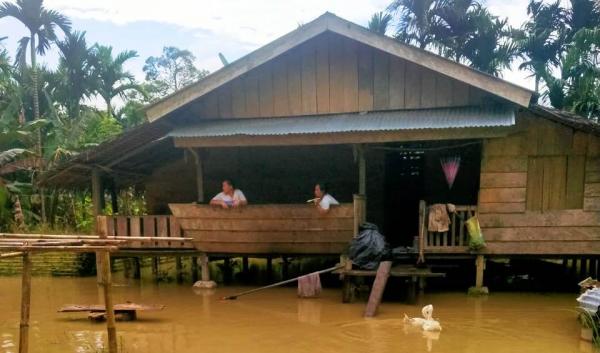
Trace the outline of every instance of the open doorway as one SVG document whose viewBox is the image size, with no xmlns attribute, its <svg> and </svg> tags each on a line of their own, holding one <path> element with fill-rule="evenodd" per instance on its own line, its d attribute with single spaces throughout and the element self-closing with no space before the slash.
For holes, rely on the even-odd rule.
<svg viewBox="0 0 600 353">
<path fill-rule="evenodd" d="M 451 203 L 459 205 L 476 205 L 479 188 L 481 156 L 481 141 L 468 141 L 437 141 L 402 144 L 389 144 L 379 147 L 385 151 L 384 206 L 384 215 L 383 230 L 390 245 L 394 246 L 413 246 L 413 240 L 418 234 L 418 206 L 420 200 L 425 200 L 427 204 L 440 203 Z M 458 170 L 451 188 L 440 162 L 449 158 L 460 159 Z"/>
</svg>

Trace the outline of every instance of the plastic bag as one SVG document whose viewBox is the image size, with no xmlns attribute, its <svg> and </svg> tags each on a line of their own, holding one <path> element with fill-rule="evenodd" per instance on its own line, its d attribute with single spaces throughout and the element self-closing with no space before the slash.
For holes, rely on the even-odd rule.
<svg viewBox="0 0 600 353">
<path fill-rule="evenodd" d="M 349 250 L 349 257 L 352 262 L 361 268 L 371 270 L 376 269 L 381 261 L 388 259 L 390 255 L 390 251 L 383 235 L 379 231 L 376 225 L 369 223 L 363 223 L 360 227 L 360 232 L 351 242 Z"/>
<path fill-rule="evenodd" d="M 477 216 L 472 216 L 474 217 L 469 218 L 465 223 L 469 237 L 469 248 L 474 251 L 479 250 L 485 247 L 485 242 L 480 226 Z"/>
</svg>

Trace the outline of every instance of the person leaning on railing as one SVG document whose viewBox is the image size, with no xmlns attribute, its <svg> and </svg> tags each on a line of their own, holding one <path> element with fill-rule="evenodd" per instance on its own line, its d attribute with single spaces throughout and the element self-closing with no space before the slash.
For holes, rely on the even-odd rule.
<svg viewBox="0 0 600 353">
<path fill-rule="evenodd" d="M 326 183 L 317 183 L 314 188 L 314 192 L 315 198 L 311 200 L 315 205 L 321 214 L 325 214 L 329 212 L 331 206 L 335 205 L 339 205 L 339 202 L 332 196 L 328 192 L 329 188 Z"/>
<path fill-rule="evenodd" d="M 221 192 L 211 199 L 210 204 L 211 206 L 215 206 L 225 208 L 225 209 L 241 207 L 248 204 L 247 200 L 245 196 L 241 190 L 235 188 L 233 181 L 229 179 L 225 179 L 222 183 L 222 192 Z"/>
</svg>

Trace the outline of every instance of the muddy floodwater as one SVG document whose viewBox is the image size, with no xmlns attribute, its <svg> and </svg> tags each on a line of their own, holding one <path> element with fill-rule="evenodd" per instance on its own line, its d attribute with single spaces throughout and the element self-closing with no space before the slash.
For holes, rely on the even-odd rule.
<svg viewBox="0 0 600 353">
<path fill-rule="evenodd" d="M 274 289 L 229 301 L 220 301 L 221 297 L 246 288 L 222 287 L 211 293 L 195 292 L 189 285 L 141 283 L 137 281 L 123 282 L 114 287 L 115 303 L 130 301 L 138 303 L 167 305 L 163 312 L 141 312 L 138 321 L 117 323 L 120 344 L 124 353 L 251 352 L 346 352 L 374 353 L 395 352 L 487 352 L 542 352 L 546 353 L 591 352 L 591 348 L 579 341 L 579 327 L 576 321 L 574 294 L 493 293 L 488 298 L 471 298 L 462 293 L 440 293 L 426 294 L 417 306 L 384 302 L 376 319 L 361 319 L 364 303 L 341 304 L 340 290 L 326 289 L 320 299 L 297 299 L 294 287 Z M 60 305 L 97 303 L 98 299 L 94 278 L 47 278 L 33 277 L 31 352 L 103 352 L 105 325 L 88 321 L 85 313 L 60 314 L 56 312 Z M 20 287 L 20 277 L 0 278 L 0 352 L 17 352 Z M 434 304 L 434 317 L 441 321 L 444 330 L 439 334 L 425 335 L 418 330 L 403 327 L 402 314 L 419 315 L 421 304 Z"/>
</svg>

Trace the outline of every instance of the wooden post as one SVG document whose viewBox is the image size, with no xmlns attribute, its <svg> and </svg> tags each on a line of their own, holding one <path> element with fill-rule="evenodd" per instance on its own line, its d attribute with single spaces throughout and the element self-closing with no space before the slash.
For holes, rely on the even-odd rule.
<svg viewBox="0 0 600 353">
<path fill-rule="evenodd" d="M 182 260 L 180 256 L 176 256 L 175 258 L 176 276 L 177 283 L 182 283 L 183 281 L 182 262 Z"/>
<path fill-rule="evenodd" d="M 476 280 L 475 284 L 476 288 L 482 288 L 483 286 L 483 278 L 485 266 L 485 260 L 483 255 L 477 255 L 476 260 Z"/>
<path fill-rule="evenodd" d="M 425 228 L 426 208 L 426 204 L 424 200 L 419 200 L 419 228 L 418 255 L 417 264 L 421 264 L 425 263 L 424 251 L 425 245 Z"/>
<path fill-rule="evenodd" d="M 191 270 L 192 282 L 194 282 L 195 283 L 198 279 L 198 258 L 194 256 L 195 257 L 191 257 Z"/>
<path fill-rule="evenodd" d="M 141 277 L 140 258 L 136 257 L 135 257 L 131 260 L 133 260 L 133 278 L 136 279 L 140 279 Z"/>
<path fill-rule="evenodd" d="M 98 250 L 95 254 L 96 260 L 96 274 L 97 280 L 98 298 L 99 303 L 103 297 L 102 274 L 102 252 Z M 108 235 L 108 217 L 99 215 L 95 217 L 96 221 L 96 232 L 100 238 L 106 238 Z"/>
<path fill-rule="evenodd" d="M 201 155 L 201 151 L 189 148 L 189 152 L 193 155 L 196 169 L 196 176 L 197 198 L 197 203 L 204 203 L 204 188 L 203 171 L 203 167 Z"/>
<path fill-rule="evenodd" d="M 355 194 L 353 197 L 354 213 L 354 236 L 358 235 L 359 231 L 359 226 L 366 221 L 366 197 L 363 195 L 359 195 Z"/>
<path fill-rule="evenodd" d="M 367 305 L 364 313 L 364 317 L 375 317 L 377 310 L 382 298 L 390 273 L 392 265 L 392 261 L 381 261 L 377 271 L 375 280 L 373 284 Z"/>
<path fill-rule="evenodd" d="M 357 159 L 359 175 L 359 195 L 366 195 L 366 165 L 365 150 L 365 146 L 361 144 L 357 145 L 356 144 Z"/>
<path fill-rule="evenodd" d="M 488 288 L 484 286 L 484 277 L 485 263 L 485 259 L 483 255 L 477 255 L 475 263 L 476 267 L 476 273 L 475 286 L 470 288 L 469 289 L 469 295 L 485 295 L 489 294 Z"/>
<path fill-rule="evenodd" d="M 206 253 L 202 253 L 199 258 L 200 262 L 201 270 L 201 280 L 204 281 L 210 281 L 210 280 L 209 259 L 207 254 Z"/>
<path fill-rule="evenodd" d="M 31 277 L 32 265 L 31 254 L 26 251 L 23 255 L 22 281 L 21 304 L 20 333 L 19 334 L 19 353 L 27 353 L 29 346 L 29 324 L 30 312 L 31 290 Z"/>
<path fill-rule="evenodd" d="M 118 200 L 118 195 L 116 187 L 114 180 L 111 183 L 110 187 L 111 205 L 112 210 L 113 214 L 117 214 L 119 213 Z"/>
<path fill-rule="evenodd" d="M 104 205 L 103 190 L 101 176 L 100 171 L 95 167 L 92 171 L 92 193 L 93 213 L 94 217 L 103 214 Z"/>
<path fill-rule="evenodd" d="M 269 256 L 268 258 L 267 256 L 266 263 L 267 279 L 271 281 L 273 268 L 272 263 L 272 257 Z"/>
<path fill-rule="evenodd" d="M 246 256 L 245 255 L 242 259 L 242 270 L 245 276 L 249 271 L 249 258 Z"/>
<path fill-rule="evenodd" d="M 152 256 L 152 274 L 155 282 L 158 282 L 159 280 L 159 258 L 158 256 L 154 256 L 153 258 Z"/>
<path fill-rule="evenodd" d="M 107 251 L 101 251 L 99 252 L 101 259 L 101 274 L 106 316 L 108 343 L 108 353 L 117 353 L 117 340 L 114 309 L 112 298 L 112 284 L 110 260 L 110 253 Z"/>
</svg>

